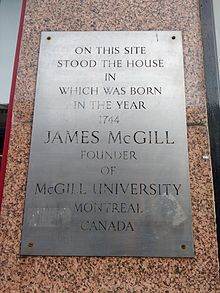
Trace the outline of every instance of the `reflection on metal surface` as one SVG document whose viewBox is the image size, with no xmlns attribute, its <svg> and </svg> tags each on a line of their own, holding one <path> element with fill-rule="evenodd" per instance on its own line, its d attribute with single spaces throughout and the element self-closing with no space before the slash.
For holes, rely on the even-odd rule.
<svg viewBox="0 0 220 293">
<path fill-rule="evenodd" d="M 2 161 L 4 140 L 5 134 L 6 123 L 8 110 L 8 105 L 1 105 L 0 103 L 0 168 L 1 170 Z"/>
<path fill-rule="evenodd" d="M 216 40 L 218 56 L 218 60 L 220 60 L 220 1 L 218 0 L 213 0 L 214 19 L 215 26 Z"/>
<path fill-rule="evenodd" d="M 183 70 L 182 39 L 180 32 L 44 32 L 42 35 L 39 62 L 31 149 L 27 187 L 21 249 L 21 255 L 48 255 L 151 256 L 182 257 L 193 256 L 193 250 L 191 220 L 191 208 L 189 190 Z"/>
</svg>

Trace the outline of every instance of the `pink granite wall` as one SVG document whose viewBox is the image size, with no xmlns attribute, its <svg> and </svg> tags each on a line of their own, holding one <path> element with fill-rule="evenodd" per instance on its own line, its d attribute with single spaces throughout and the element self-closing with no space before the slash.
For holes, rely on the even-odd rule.
<svg viewBox="0 0 220 293">
<path fill-rule="evenodd" d="M 1 218 L 1 234 L 0 293 L 17 293 L 21 292 L 34 293 L 64 293 L 92 292 L 96 293 L 151 292 L 176 292 L 192 293 L 220 292 L 218 285 L 218 270 L 215 220 L 210 159 L 206 158 L 209 154 L 204 73 L 199 8 L 199 0 L 110 0 L 106 1 L 98 0 L 28 0 L 26 10 L 17 80 L 11 135 Z M 19 253 L 27 171 L 30 142 L 40 36 L 40 31 L 61 31 L 119 30 L 181 30 L 183 34 L 188 132 L 190 167 L 190 178 L 193 216 L 193 227 L 195 246 L 195 257 L 190 259 L 115 257 L 19 257 Z"/>
</svg>

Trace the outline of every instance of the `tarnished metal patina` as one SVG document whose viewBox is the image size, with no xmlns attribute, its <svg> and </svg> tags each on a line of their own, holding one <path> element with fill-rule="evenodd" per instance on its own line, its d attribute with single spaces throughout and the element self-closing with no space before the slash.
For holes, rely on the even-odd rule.
<svg viewBox="0 0 220 293">
<path fill-rule="evenodd" d="M 193 257 L 191 205 L 190 201 L 185 109 L 182 37 L 180 32 L 141 32 L 43 32 L 41 38 L 33 127 L 21 248 L 21 255 L 142 256 L 169 257 Z"/>
</svg>

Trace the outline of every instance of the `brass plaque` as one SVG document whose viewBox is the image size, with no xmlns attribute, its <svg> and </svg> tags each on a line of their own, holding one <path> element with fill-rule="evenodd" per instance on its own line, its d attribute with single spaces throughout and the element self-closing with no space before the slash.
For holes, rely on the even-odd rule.
<svg viewBox="0 0 220 293">
<path fill-rule="evenodd" d="M 174 257 L 193 257 L 191 205 L 190 201 L 185 109 L 183 55 L 181 32 L 152 32 L 137 32 L 43 32 L 41 37 L 31 149 L 29 167 L 21 248 L 21 255 L 139 256 Z"/>
</svg>

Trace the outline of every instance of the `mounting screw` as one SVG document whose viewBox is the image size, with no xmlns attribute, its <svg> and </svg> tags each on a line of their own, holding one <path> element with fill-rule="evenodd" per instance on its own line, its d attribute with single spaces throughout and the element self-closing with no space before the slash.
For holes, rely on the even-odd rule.
<svg viewBox="0 0 220 293">
<path fill-rule="evenodd" d="M 51 37 L 49 36 L 48 35 L 47 40 L 51 40 Z"/>
<path fill-rule="evenodd" d="M 182 250 L 186 250 L 186 245 L 184 244 L 182 244 L 181 247 Z"/>
<path fill-rule="evenodd" d="M 175 40 L 176 38 L 176 36 L 172 36 L 172 40 Z"/>
<path fill-rule="evenodd" d="M 30 243 L 29 242 L 27 246 L 29 247 L 27 248 L 33 248 L 34 244 L 31 242 Z"/>
</svg>

